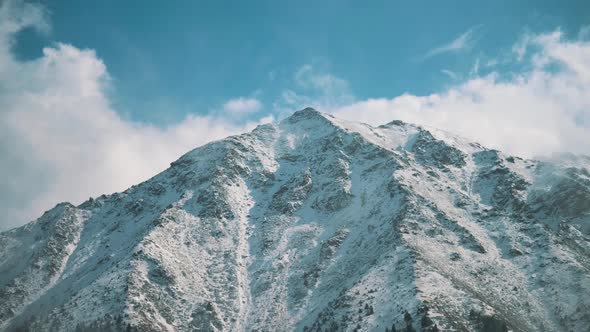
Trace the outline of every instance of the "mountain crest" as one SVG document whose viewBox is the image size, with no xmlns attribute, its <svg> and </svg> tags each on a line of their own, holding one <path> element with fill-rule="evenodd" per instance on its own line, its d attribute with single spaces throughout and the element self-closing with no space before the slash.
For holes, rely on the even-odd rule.
<svg viewBox="0 0 590 332">
<path fill-rule="evenodd" d="M 294 119 L 303 118 L 311 118 L 319 116 L 323 116 L 323 113 L 322 113 L 311 107 L 307 107 L 303 109 L 295 112 L 288 118 Z"/>
<path fill-rule="evenodd" d="M 319 125 L 321 124 L 333 126 L 333 123 L 330 121 L 331 115 L 320 112 L 310 107 L 295 112 L 290 116 L 285 119 L 282 123 L 287 123 L 293 125 L 303 126 L 305 124 L 312 124 Z"/>
<path fill-rule="evenodd" d="M 421 331 L 458 330 L 483 331 L 581 331 L 590 325 L 589 228 L 590 219 L 588 159 L 570 156 L 567 163 L 526 160 L 491 150 L 448 133 L 395 121 L 378 127 L 347 121 L 306 108 L 278 123 L 259 126 L 254 131 L 198 147 L 171 164 L 169 169 L 126 191 L 89 200 L 78 207 L 62 203 L 31 223 L 0 235 L 0 330 L 63 331 L 292 331 L 383 331 L 391 328 Z"/>
</svg>

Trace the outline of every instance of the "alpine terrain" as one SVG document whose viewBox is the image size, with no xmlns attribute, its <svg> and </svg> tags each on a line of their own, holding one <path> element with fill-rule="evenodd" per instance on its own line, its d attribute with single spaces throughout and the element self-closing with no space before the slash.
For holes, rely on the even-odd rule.
<svg viewBox="0 0 590 332">
<path fill-rule="evenodd" d="M 577 331 L 590 331 L 590 157 L 567 155 L 551 160 L 527 160 L 492 150 L 445 132 L 396 121 L 377 127 L 346 121 L 306 108 L 278 123 L 259 126 L 251 132 L 211 143 L 187 153 L 160 174 L 121 193 L 92 198 L 78 206 L 63 202 L 27 225 L 0 234 L 0 331 Z"/>
</svg>

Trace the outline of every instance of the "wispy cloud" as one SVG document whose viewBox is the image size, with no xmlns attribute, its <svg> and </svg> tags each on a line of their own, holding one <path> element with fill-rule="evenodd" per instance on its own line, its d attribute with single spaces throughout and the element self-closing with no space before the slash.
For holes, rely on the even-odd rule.
<svg viewBox="0 0 590 332">
<path fill-rule="evenodd" d="M 527 50 L 527 49 L 531 44 L 531 40 L 535 37 L 530 34 L 530 33 L 526 33 L 512 46 L 512 51 L 516 56 L 517 61 L 522 61 L 525 57 Z"/>
<path fill-rule="evenodd" d="M 307 64 L 299 68 L 294 77 L 297 85 L 306 89 L 315 89 L 326 95 L 341 95 L 349 92 L 348 82 L 332 74 L 318 71 L 314 66 Z"/>
<path fill-rule="evenodd" d="M 449 53 L 456 52 L 467 49 L 471 48 L 476 39 L 475 37 L 475 33 L 480 26 L 475 26 L 466 31 L 458 36 L 453 40 L 443 45 L 434 48 L 427 52 L 421 59 L 422 60 L 428 59 L 428 58 L 445 53 Z"/>
<path fill-rule="evenodd" d="M 353 102 L 355 98 L 351 91 L 348 81 L 328 72 L 320 70 L 315 65 L 305 64 L 296 71 L 293 77 L 293 81 L 294 85 L 290 88 L 282 91 L 280 99 L 273 104 L 275 111 L 284 113 L 291 112 L 309 106 L 325 109 L 339 106 Z"/>
<path fill-rule="evenodd" d="M 441 72 L 443 74 L 444 74 L 450 78 L 450 79 L 455 80 L 459 79 L 459 75 L 456 73 L 450 70 L 446 69 L 442 69 Z"/>
<path fill-rule="evenodd" d="M 262 104 L 257 98 L 252 98 L 238 97 L 240 98 L 231 99 L 224 104 L 223 107 L 225 111 L 235 114 L 253 113 L 258 111 L 262 108 Z"/>
<path fill-rule="evenodd" d="M 478 76 L 480 71 L 480 58 L 478 57 L 472 67 L 469 74 L 471 77 Z"/>
</svg>

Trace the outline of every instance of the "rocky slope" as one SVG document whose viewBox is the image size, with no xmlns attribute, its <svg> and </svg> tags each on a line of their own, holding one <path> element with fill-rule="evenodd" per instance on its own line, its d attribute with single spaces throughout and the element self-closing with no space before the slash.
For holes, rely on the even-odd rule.
<svg viewBox="0 0 590 332">
<path fill-rule="evenodd" d="M 91 199 L 77 207 L 64 202 L 29 224 L 0 234 L 0 331 L 338 331 L 518 331 L 585 331 L 590 325 L 590 157 L 563 156 L 558 162 L 527 160 L 509 156 L 449 134 L 396 121 L 377 127 L 343 121 L 307 108 L 276 124 L 263 125 L 248 133 L 208 144 L 185 154 L 162 173 L 122 193 Z"/>
</svg>

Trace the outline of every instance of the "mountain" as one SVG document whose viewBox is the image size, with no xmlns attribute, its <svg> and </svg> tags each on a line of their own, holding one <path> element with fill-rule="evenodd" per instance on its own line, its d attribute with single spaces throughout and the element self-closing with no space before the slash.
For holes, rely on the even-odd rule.
<svg viewBox="0 0 590 332">
<path fill-rule="evenodd" d="M 445 132 L 396 121 L 377 127 L 346 121 L 307 108 L 276 124 L 261 125 L 251 132 L 213 142 L 187 153 L 160 174 L 121 193 L 91 199 L 78 206 L 62 202 L 32 223 L 0 234 L 0 330 L 9 331 L 392 331 L 487 331 L 587 331 L 590 321 L 590 158 L 569 155 L 552 160 L 526 160 L 486 148 Z"/>
</svg>

